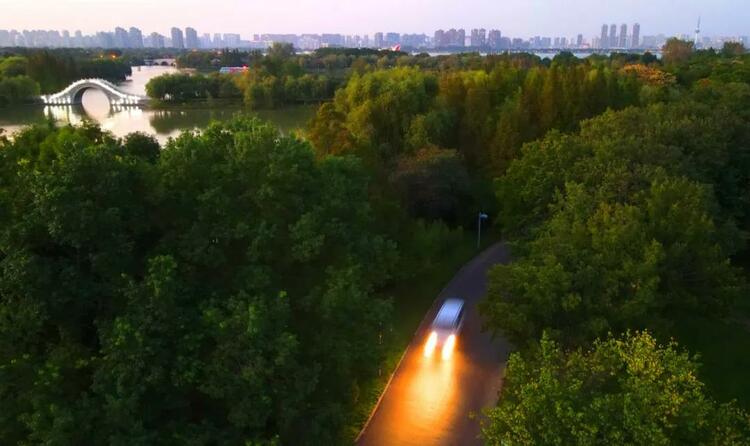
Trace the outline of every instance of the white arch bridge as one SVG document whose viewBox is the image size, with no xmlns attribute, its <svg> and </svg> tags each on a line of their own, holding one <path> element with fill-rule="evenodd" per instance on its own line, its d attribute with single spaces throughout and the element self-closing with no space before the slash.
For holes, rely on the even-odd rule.
<svg viewBox="0 0 750 446">
<path fill-rule="evenodd" d="M 40 100 L 46 105 L 72 105 L 81 104 L 84 92 L 89 89 L 97 89 L 103 92 L 107 97 L 111 105 L 137 105 L 144 104 L 148 99 L 142 96 L 126 93 L 120 90 L 113 84 L 103 79 L 82 79 L 73 83 L 63 90 L 57 93 L 49 95 L 41 95 Z"/>
</svg>

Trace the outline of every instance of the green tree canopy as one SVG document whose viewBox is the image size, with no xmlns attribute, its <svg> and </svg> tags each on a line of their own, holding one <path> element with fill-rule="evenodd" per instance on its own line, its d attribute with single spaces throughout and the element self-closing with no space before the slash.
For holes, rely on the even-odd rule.
<svg viewBox="0 0 750 446">
<path fill-rule="evenodd" d="M 200 444 L 333 443 L 358 394 L 358 383 L 376 373 L 381 356 L 377 337 L 387 326 L 390 303 L 374 297 L 373 290 L 389 280 L 397 258 L 394 244 L 376 231 L 368 197 L 368 176 L 356 159 L 333 157 L 317 160 L 308 144 L 255 120 L 239 119 L 178 137 L 158 152 L 151 138 L 134 134 L 122 142 L 92 126 L 60 128 L 34 127 L 0 143 L 0 398 L 0 438 L 7 443 L 37 442 L 79 444 Z"/>
<path fill-rule="evenodd" d="M 719 405 L 706 395 L 703 383 L 699 380 L 696 360 L 680 350 L 676 344 L 659 345 L 649 333 L 641 332 L 597 341 L 590 350 L 565 351 L 548 337 L 543 337 L 536 353 L 523 355 L 514 352 L 509 359 L 499 405 L 487 412 L 488 418 L 482 425 L 482 437 L 487 445 L 606 445 L 617 444 L 640 445 L 742 445 L 750 442 L 750 416 L 731 404 Z"/>
</svg>

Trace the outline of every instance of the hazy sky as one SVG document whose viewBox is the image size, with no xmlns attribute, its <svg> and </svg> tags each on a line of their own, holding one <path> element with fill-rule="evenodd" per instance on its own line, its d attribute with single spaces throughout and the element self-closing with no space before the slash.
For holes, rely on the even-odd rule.
<svg viewBox="0 0 750 446">
<path fill-rule="evenodd" d="M 65 29 L 89 32 L 112 29 L 116 26 L 136 26 L 147 32 L 167 33 L 171 26 L 192 26 L 200 32 L 238 32 L 246 39 L 256 33 L 305 33 L 337 32 L 351 34 L 370 34 L 376 31 L 423 32 L 430 34 L 437 28 L 498 28 L 506 35 L 525 37 L 536 35 L 572 36 L 580 32 L 588 38 L 597 34 L 602 23 L 641 23 L 642 35 L 692 33 L 698 16 L 702 17 L 703 35 L 750 35 L 750 0 L 359 0 L 353 1 L 329 0 L 0 0 L 0 29 Z"/>
</svg>

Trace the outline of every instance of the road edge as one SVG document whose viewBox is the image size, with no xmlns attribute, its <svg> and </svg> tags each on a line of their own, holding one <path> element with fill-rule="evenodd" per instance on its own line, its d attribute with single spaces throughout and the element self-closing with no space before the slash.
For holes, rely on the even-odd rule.
<svg viewBox="0 0 750 446">
<path fill-rule="evenodd" d="M 433 301 L 429 309 L 413 334 L 412 339 L 422 330 L 424 323 L 429 322 L 429 318 L 439 299 L 456 279 L 467 267 L 480 259 L 502 242 L 497 242 L 487 247 L 457 270 L 452 277 L 442 288 Z M 402 362 L 412 345 L 411 339 L 404 350 L 398 362 L 390 374 L 389 378 L 370 414 L 354 441 L 355 446 L 359 441 L 366 430 L 378 409 L 396 373 L 400 367 Z"/>
</svg>

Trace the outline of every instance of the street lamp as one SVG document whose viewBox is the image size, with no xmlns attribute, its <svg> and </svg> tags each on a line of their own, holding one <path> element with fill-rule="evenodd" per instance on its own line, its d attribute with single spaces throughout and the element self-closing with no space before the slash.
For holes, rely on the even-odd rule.
<svg viewBox="0 0 750 446">
<path fill-rule="evenodd" d="M 488 219 L 488 215 L 480 211 L 478 215 L 478 230 L 477 245 L 477 249 L 479 249 L 481 245 L 481 232 L 482 220 L 484 220 Z"/>
</svg>

